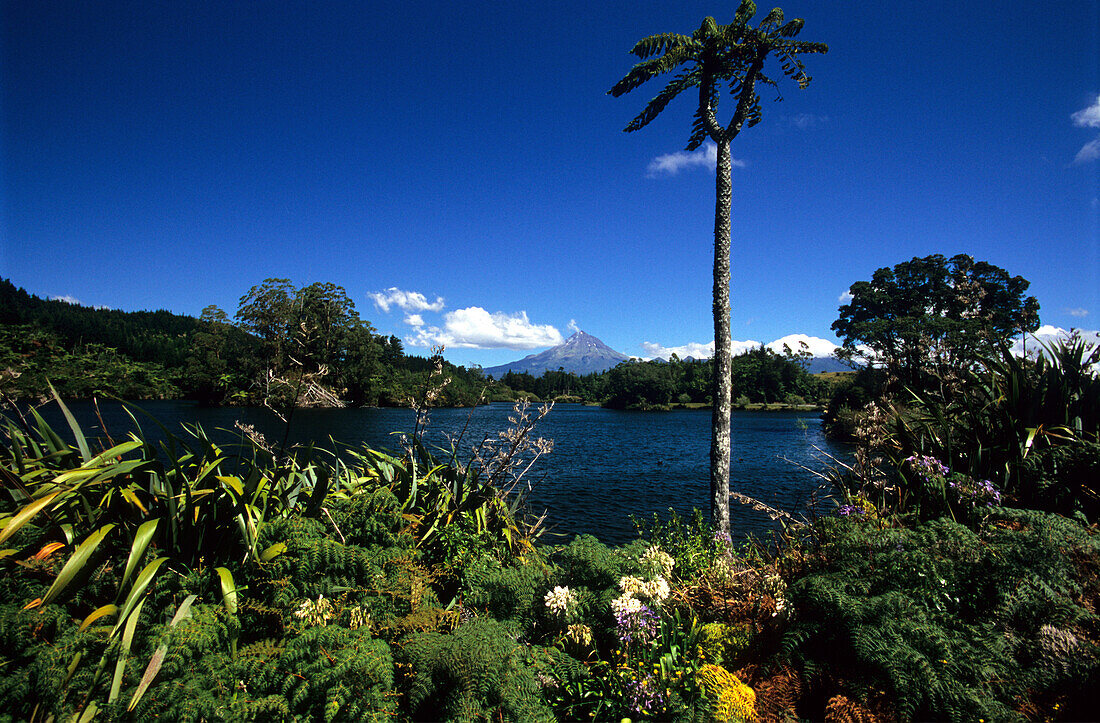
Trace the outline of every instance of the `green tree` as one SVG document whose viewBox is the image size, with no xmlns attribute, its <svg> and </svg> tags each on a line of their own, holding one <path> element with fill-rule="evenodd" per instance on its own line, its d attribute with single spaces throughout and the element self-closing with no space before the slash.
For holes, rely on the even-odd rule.
<svg viewBox="0 0 1100 723">
<path fill-rule="evenodd" d="M 1039 328 L 1039 303 L 1034 297 L 1024 297 L 1030 282 L 986 262 L 976 262 L 968 255 L 956 255 L 949 260 L 939 254 L 918 258 L 875 271 L 870 281 L 858 281 L 850 287 L 851 301 L 839 308 L 839 318 L 830 327 L 844 340 L 841 352 L 845 357 L 883 364 L 890 376 L 914 388 L 922 387 L 931 371 L 971 365 L 1012 338 Z"/>
<path fill-rule="evenodd" d="M 668 405 L 672 400 L 675 390 L 671 375 L 670 365 L 664 362 L 652 361 L 650 362 L 628 362 L 620 364 L 607 372 L 607 381 L 605 390 L 607 395 L 604 406 L 617 409 L 634 408 L 646 408 Z"/>
<path fill-rule="evenodd" d="M 708 16 L 691 36 L 666 32 L 641 39 L 630 52 L 643 59 L 608 92 L 617 98 L 661 74 L 677 71 L 676 75 L 625 129 L 628 133 L 648 125 L 681 91 L 698 88 L 698 102 L 687 150 L 697 150 L 708 137 L 717 145 L 716 203 L 714 229 L 714 271 L 713 304 L 715 352 L 710 482 L 712 519 L 717 531 L 729 533 L 729 487 L 732 341 L 730 327 L 730 227 L 732 192 L 730 142 L 745 128 L 757 124 L 762 118 L 757 84 L 777 86 L 777 81 L 763 72 L 769 55 L 782 63 L 782 72 L 804 88 L 811 82 L 798 55 L 828 52 L 825 44 L 794 40 L 805 24 L 801 18 L 786 23 L 781 9 L 773 9 L 754 29 L 749 22 L 757 12 L 753 0 L 742 0 L 731 24 L 721 25 Z M 735 109 L 727 125 L 721 126 L 716 111 L 724 87 L 735 98 Z"/>
<path fill-rule="evenodd" d="M 261 339 L 266 369 L 261 382 L 265 403 L 292 408 L 300 404 L 317 405 L 339 404 L 339 397 L 349 392 L 355 402 L 375 402 L 378 398 L 378 363 L 384 353 L 383 345 L 375 338 L 372 327 L 360 319 L 353 302 L 341 286 L 320 282 L 298 289 L 288 280 L 272 278 L 254 287 L 241 300 L 236 316 L 241 328 Z"/>
</svg>

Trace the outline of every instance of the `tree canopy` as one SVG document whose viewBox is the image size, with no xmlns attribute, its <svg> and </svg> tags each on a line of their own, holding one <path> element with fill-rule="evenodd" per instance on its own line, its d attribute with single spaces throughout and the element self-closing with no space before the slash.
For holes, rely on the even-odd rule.
<svg viewBox="0 0 1100 723">
<path fill-rule="evenodd" d="M 1039 305 L 1036 298 L 1024 295 L 1030 282 L 987 262 L 977 262 L 968 255 L 957 255 L 949 259 L 936 253 L 875 271 L 870 281 L 858 281 L 850 287 L 851 301 L 839 308 L 839 317 L 830 327 L 843 339 L 841 355 L 883 365 L 891 375 L 908 384 L 919 385 L 924 373 L 934 366 L 971 364 L 986 350 L 1024 333 L 1036 330 L 1039 325 Z"/>
</svg>

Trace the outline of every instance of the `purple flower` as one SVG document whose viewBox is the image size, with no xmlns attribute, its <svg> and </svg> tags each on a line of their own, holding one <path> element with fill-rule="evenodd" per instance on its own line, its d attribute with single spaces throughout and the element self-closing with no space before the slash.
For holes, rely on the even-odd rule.
<svg viewBox="0 0 1100 723">
<path fill-rule="evenodd" d="M 843 505 L 838 508 L 837 514 L 841 516 L 860 515 L 866 514 L 862 507 L 851 505 Z"/>
<path fill-rule="evenodd" d="M 616 629 L 620 641 L 625 645 L 635 642 L 647 644 L 656 638 L 660 620 L 658 615 L 651 608 L 634 600 L 638 604 L 620 607 L 615 611 Z"/>
<path fill-rule="evenodd" d="M 652 714 L 657 707 L 663 707 L 666 702 L 666 698 L 655 676 L 648 672 L 644 677 L 628 681 L 625 686 L 624 696 L 630 710 L 635 713 L 641 715 Z"/>
<path fill-rule="evenodd" d="M 920 455 L 913 455 L 904 460 L 917 473 L 926 478 L 941 477 L 945 477 L 950 473 L 950 469 L 936 458 L 930 456 Z"/>
</svg>

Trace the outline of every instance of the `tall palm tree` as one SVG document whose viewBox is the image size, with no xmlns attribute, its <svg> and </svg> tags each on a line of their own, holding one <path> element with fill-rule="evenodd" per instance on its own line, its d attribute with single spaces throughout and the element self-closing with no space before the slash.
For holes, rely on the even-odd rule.
<svg viewBox="0 0 1100 723">
<path fill-rule="evenodd" d="M 731 167 L 730 142 L 744 128 L 757 124 L 762 118 L 757 84 L 765 84 L 778 89 L 777 82 L 763 72 L 769 55 L 780 61 L 783 73 L 805 88 L 811 80 L 798 56 L 803 54 L 828 52 L 825 44 L 794 40 L 805 23 L 799 18 L 784 24 L 783 10 L 775 8 L 754 28 L 749 23 L 757 11 L 753 0 L 742 0 L 732 23 L 722 26 L 709 16 L 690 37 L 669 32 L 640 39 L 631 52 L 642 60 L 608 92 L 617 98 L 659 75 L 674 71 L 678 73 L 623 130 L 630 132 L 646 127 L 681 91 L 698 87 L 698 102 L 687 150 L 697 150 L 708 137 L 717 147 L 716 200 L 714 231 L 713 307 L 715 346 L 710 482 L 712 520 L 717 532 L 729 535 L 729 491 L 731 390 L 730 271 Z M 737 104 L 732 117 L 725 127 L 718 122 L 717 109 L 723 88 L 727 88 Z"/>
</svg>

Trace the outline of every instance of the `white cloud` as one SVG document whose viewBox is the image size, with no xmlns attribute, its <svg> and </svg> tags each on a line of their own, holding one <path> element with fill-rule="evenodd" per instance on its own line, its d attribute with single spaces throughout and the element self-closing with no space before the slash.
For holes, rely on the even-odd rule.
<svg viewBox="0 0 1100 723">
<path fill-rule="evenodd" d="M 1082 318 L 1086 317 L 1089 313 L 1088 309 L 1077 307 L 1079 308 L 1075 308 L 1067 309 L 1066 313 L 1073 317 Z"/>
<path fill-rule="evenodd" d="M 76 305 L 81 305 L 78 299 L 70 295 L 59 295 L 57 296 L 49 296 L 49 300 L 57 301 L 61 301 L 69 304 Z"/>
<path fill-rule="evenodd" d="M 570 332 L 577 333 L 581 331 L 581 329 L 576 323 L 575 319 L 571 319 L 567 327 Z"/>
<path fill-rule="evenodd" d="M 1083 146 L 1078 152 L 1074 159 L 1074 164 L 1082 164 L 1097 160 L 1100 156 L 1100 138 L 1097 138 Z"/>
<path fill-rule="evenodd" d="M 1085 108 L 1072 114 L 1071 118 L 1075 126 L 1080 127 L 1100 127 L 1100 95 L 1099 93 L 1095 101 L 1092 105 Z"/>
<path fill-rule="evenodd" d="M 839 346 L 825 339 L 801 334 L 790 334 L 765 345 L 770 349 L 779 354 L 784 354 L 783 345 L 787 345 L 793 353 L 797 353 L 801 350 L 800 342 L 806 343 L 809 351 L 814 357 L 832 357 L 834 352 Z"/>
<path fill-rule="evenodd" d="M 715 346 L 713 341 L 705 344 L 694 342 L 679 346 L 671 347 L 665 347 L 656 343 L 646 341 L 639 344 L 650 358 L 669 359 L 674 352 L 681 359 L 691 356 L 696 359 L 705 359 L 713 356 Z"/>
<path fill-rule="evenodd" d="M 838 298 L 838 302 L 843 304 L 847 304 L 851 302 L 854 298 L 850 290 L 845 290 Z"/>
<path fill-rule="evenodd" d="M 675 175 L 685 168 L 700 166 L 715 170 L 717 162 L 717 147 L 714 143 L 708 142 L 695 151 L 680 151 L 659 156 L 652 160 L 647 168 L 647 177 L 655 178 L 661 175 Z M 731 159 L 732 165 L 736 167 L 744 167 L 746 162 L 736 159 Z"/>
<path fill-rule="evenodd" d="M 445 307 L 443 298 L 437 296 L 435 302 L 429 303 L 424 295 L 420 293 L 400 290 L 394 286 L 382 292 L 369 293 L 368 297 L 373 301 L 374 305 L 384 313 L 388 313 L 391 307 L 395 306 L 407 312 L 419 312 L 428 311 L 439 312 Z"/>
<path fill-rule="evenodd" d="M 681 359 L 689 357 L 696 359 L 707 359 L 713 357 L 715 349 L 715 345 L 713 341 L 706 343 L 690 342 L 684 345 L 669 347 L 646 341 L 640 345 L 650 358 L 669 359 L 674 352 Z M 762 346 L 761 342 L 751 340 L 745 341 L 733 340 L 732 345 L 732 355 L 736 356 L 750 350 Z"/>
<path fill-rule="evenodd" d="M 1092 105 L 1072 114 L 1071 118 L 1075 126 L 1086 128 L 1100 128 L 1100 94 L 1098 94 L 1096 100 Z M 1083 146 L 1075 156 L 1074 164 L 1079 165 L 1100 159 L 1100 136 Z"/>
<path fill-rule="evenodd" d="M 408 314 L 404 319 L 404 323 L 411 326 L 416 327 L 422 327 L 425 323 L 421 315 L 419 314 Z"/>
<path fill-rule="evenodd" d="M 800 130 L 806 130 L 814 128 L 821 124 L 829 121 L 828 116 L 822 116 L 806 113 L 801 113 L 786 118 L 786 121 L 792 126 Z"/>
<path fill-rule="evenodd" d="M 406 343 L 413 346 L 444 346 L 448 348 L 493 348 L 526 349 L 554 346 L 564 342 L 561 333 L 551 325 L 532 324 L 524 310 L 514 314 L 499 312 L 491 314 L 481 307 L 468 307 L 445 313 L 443 327 L 430 326 L 417 328 L 416 333 L 406 338 Z"/>
<path fill-rule="evenodd" d="M 1042 325 L 1033 334 L 1029 334 L 1023 339 L 1016 339 L 1011 351 L 1018 356 L 1023 356 L 1025 352 L 1033 354 L 1041 350 L 1041 345 L 1037 342 L 1043 342 L 1049 344 L 1069 337 L 1071 332 L 1065 329 L 1051 325 Z M 1092 330 L 1077 330 L 1082 339 L 1093 344 L 1100 344 L 1100 331 Z"/>
</svg>

